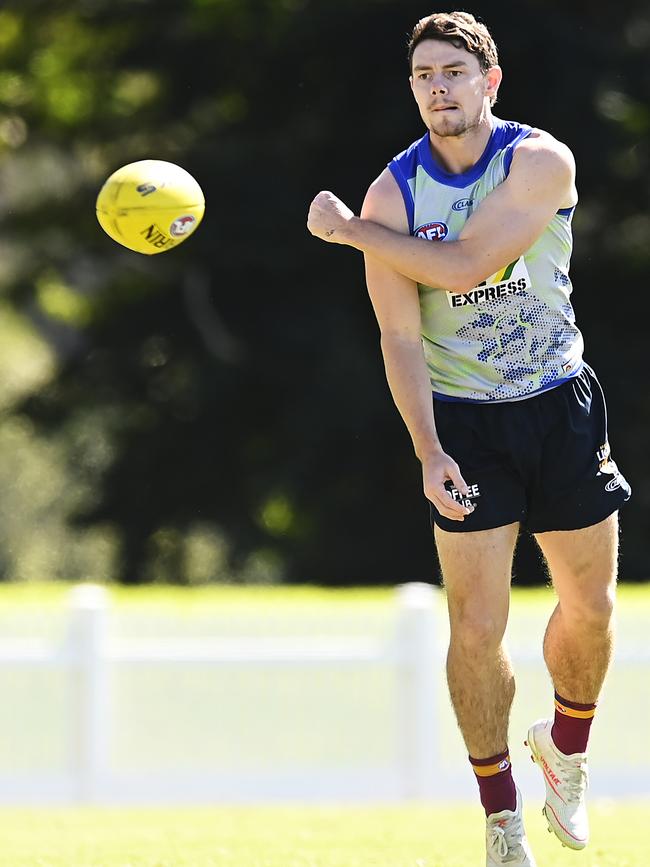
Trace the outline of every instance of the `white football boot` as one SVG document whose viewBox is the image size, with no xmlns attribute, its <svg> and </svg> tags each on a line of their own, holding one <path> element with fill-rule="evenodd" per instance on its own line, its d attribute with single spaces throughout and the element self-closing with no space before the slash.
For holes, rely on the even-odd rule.
<svg viewBox="0 0 650 867">
<path fill-rule="evenodd" d="M 581 850 L 587 845 L 589 837 L 589 827 L 586 806 L 586 790 L 588 786 L 587 754 L 580 753 L 565 755 L 558 750 L 552 739 L 551 732 L 553 721 L 548 719 L 536 721 L 529 730 L 526 744 L 530 749 L 533 761 L 539 766 L 543 773 L 546 790 L 546 797 L 543 813 L 547 820 L 550 829 L 565 846 L 575 850 Z"/>
<path fill-rule="evenodd" d="M 536 867 L 536 863 L 527 841 L 523 823 L 521 794 L 517 788 L 517 797 L 515 811 L 504 810 L 487 816 L 486 824 L 486 844 L 487 854 L 486 867 L 498 867 L 498 865 L 511 865 L 511 867 Z"/>
</svg>

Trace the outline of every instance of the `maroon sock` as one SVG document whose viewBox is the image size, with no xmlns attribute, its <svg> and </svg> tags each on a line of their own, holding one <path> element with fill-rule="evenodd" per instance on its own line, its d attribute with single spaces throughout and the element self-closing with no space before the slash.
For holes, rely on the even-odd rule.
<svg viewBox="0 0 650 867">
<path fill-rule="evenodd" d="M 551 733 L 552 739 L 555 745 L 560 752 L 566 755 L 586 752 L 590 729 L 595 712 L 596 704 L 581 704 L 564 699 L 556 691 L 555 696 L 555 718 Z"/>
<path fill-rule="evenodd" d="M 490 758 L 482 759 L 469 758 L 478 782 L 481 802 L 487 815 L 507 810 L 514 811 L 516 807 L 516 792 L 508 750 Z"/>
</svg>

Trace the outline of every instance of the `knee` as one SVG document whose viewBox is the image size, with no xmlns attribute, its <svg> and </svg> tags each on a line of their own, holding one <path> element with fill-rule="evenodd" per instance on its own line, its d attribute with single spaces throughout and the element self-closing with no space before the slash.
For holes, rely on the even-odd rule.
<svg viewBox="0 0 650 867">
<path fill-rule="evenodd" d="M 615 588 L 607 587 L 600 590 L 590 590 L 582 595 L 560 603 L 564 614 L 572 623 L 575 627 L 592 631 L 605 631 L 609 629 L 613 619 L 615 607 Z"/>
<path fill-rule="evenodd" d="M 489 654 L 497 650 L 501 644 L 505 630 L 506 618 L 486 611 L 476 609 L 471 611 L 464 611 L 450 617 L 451 629 L 450 646 L 468 654 L 475 655 Z"/>
</svg>

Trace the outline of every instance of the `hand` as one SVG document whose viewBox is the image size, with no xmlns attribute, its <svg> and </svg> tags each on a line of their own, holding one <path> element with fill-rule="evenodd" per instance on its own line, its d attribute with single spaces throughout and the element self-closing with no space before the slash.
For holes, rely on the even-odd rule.
<svg viewBox="0 0 650 867">
<path fill-rule="evenodd" d="M 353 212 L 339 199 L 332 192 L 324 191 L 318 194 L 311 204 L 308 216 L 307 227 L 311 234 L 328 242 L 346 243 L 345 235 L 350 223 L 355 218 Z"/>
<path fill-rule="evenodd" d="M 452 520 L 461 521 L 474 510 L 474 506 L 466 507 L 452 497 L 443 484 L 447 481 L 451 481 L 455 489 L 466 498 L 469 494 L 469 488 L 462 476 L 456 462 L 447 454 L 440 450 L 422 461 L 424 491 L 426 496 L 434 505 L 442 516 Z"/>
</svg>

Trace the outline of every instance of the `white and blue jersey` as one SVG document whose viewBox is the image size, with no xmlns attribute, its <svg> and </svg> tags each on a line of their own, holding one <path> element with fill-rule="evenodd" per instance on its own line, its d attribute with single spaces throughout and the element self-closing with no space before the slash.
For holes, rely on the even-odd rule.
<svg viewBox="0 0 650 867">
<path fill-rule="evenodd" d="M 537 240 L 524 254 L 467 292 L 454 292 L 418 283 L 421 312 L 423 347 L 434 394 L 440 399 L 476 402 L 495 402 L 519 400 L 556 386 L 581 373 L 583 342 L 570 300 L 572 287 L 568 272 L 572 247 L 571 223 L 573 207 L 559 210 Z M 389 168 L 401 189 L 412 235 L 441 242 L 457 240 L 466 221 L 482 200 L 507 177 L 516 145 L 531 132 L 531 127 L 494 118 L 494 127 L 484 153 L 475 165 L 461 175 L 448 173 L 433 160 L 428 133 L 391 161 Z"/>
</svg>

